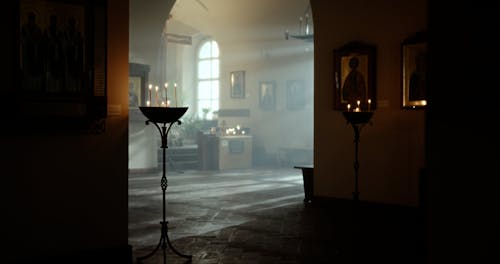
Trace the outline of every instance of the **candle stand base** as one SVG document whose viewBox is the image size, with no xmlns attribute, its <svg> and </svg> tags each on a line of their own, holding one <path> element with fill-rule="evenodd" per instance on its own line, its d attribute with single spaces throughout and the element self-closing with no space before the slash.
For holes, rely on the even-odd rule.
<svg viewBox="0 0 500 264">
<path fill-rule="evenodd" d="M 144 256 L 136 257 L 137 263 L 142 263 L 141 261 L 149 258 L 155 254 L 161 248 L 163 252 L 163 263 L 166 263 L 166 253 L 167 247 L 171 249 L 178 256 L 188 259 L 188 263 L 190 263 L 193 256 L 180 253 L 178 250 L 173 247 L 168 236 L 168 223 L 166 220 L 166 191 L 168 184 L 166 176 L 166 159 L 167 137 L 171 128 L 174 123 L 181 124 L 179 118 L 187 111 L 187 107 L 140 107 L 140 109 L 147 118 L 146 125 L 153 123 L 160 133 L 161 137 L 161 147 L 163 151 L 163 173 L 161 178 L 162 200 L 163 217 L 161 223 L 161 234 L 159 242 L 155 249 L 150 253 Z"/>
</svg>

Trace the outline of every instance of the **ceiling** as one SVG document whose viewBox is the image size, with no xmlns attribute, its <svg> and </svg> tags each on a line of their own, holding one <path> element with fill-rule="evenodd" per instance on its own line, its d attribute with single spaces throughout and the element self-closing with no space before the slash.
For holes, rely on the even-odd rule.
<svg viewBox="0 0 500 264">
<path fill-rule="evenodd" d="M 298 32 L 299 28 L 299 17 L 303 16 L 308 9 L 309 4 L 309 0 L 177 0 L 174 5 L 171 12 L 171 18 L 168 20 L 165 31 L 168 33 L 183 34 L 193 36 L 201 32 L 206 35 L 211 36 L 219 40 L 236 42 L 259 41 L 279 41 L 284 40 L 285 30 L 289 30 L 291 33 Z"/>
<path fill-rule="evenodd" d="M 130 60 L 142 61 L 146 57 L 150 56 L 152 58 L 157 55 L 158 44 L 163 37 L 163 32 L 182 36 L 201 37 L 207 36 L 215 39 L 225 51 L 225 54 L 231 54 L 226 60 L 238 60 L 243 57 L 247 60 L 254 59 L 259 56 L 267 58 L 276 57 L 282 58 L 311 52 L 314 48 L 310 41 L 297 40 L 291 37 L 289 41 L 285 41 L 285 30 L 295 35 L 299 30 L 299 18 L 309 11 L 309 0 L 147 0 L 130 0 L 129 49 Z M 166 20 L 170 11 L 170 18 Z"/>
</svg>

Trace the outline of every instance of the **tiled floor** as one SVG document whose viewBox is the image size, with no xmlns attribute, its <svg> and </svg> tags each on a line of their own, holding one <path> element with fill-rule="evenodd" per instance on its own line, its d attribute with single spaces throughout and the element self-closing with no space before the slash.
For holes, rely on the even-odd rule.
<svg viewBox="0 0 500 264">
<path fill-rule="evenodd" d="M 192 255 L 192 263 L 227 263 L 231 264 L 250 263 L 359 263 L 363 262 L 398 263 L 419 263 L 419 236 L 418 215 L 414 209 L 359 204 L 356 208 L 351 202 L 303 203 L 304 194 L 301 171 L 293 168 L 279 168 L 232 171 L 167 171 L 168 186 L 166 194 L 166 216 L 168 223 L 168 235 L 174 248 L 183 254 Z M 131 174 L 129 178 L 129 244 L 133 246 L 134 257 L 144 256 L 152 252 L 158 243 L 161 235 L 160 222 L 162 218 L 162 193 L 160 185 L 161 172 L 145 174 Z M 175 254 L 167 246 L 166 263 L 190 263 L 186 259 Z M 163 263 L 163 253 L 161 249 L 141 263 Z"/>
</svg>

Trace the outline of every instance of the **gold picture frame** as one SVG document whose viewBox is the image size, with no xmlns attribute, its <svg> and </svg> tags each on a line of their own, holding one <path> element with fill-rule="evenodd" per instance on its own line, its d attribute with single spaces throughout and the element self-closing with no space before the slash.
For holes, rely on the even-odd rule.
<svg viewBox="0 0 500 264">
<path fill-rule="evenodd" d="M 402 109 L 423 109 L 427 104 L 426 96 L 427 90 L 427 86 L 426 82 L 427 76 L 427 40 L 424 33 L 418 33 L 414 36 L 406 39 L 402 42 L 401 47 L 401 87 Z"/>
<path fill-rule="evenodd" d="M 304 109 L 306 101 L 306 96 L 304 82 L 303 80 L 287 80 L 286 85 L 286 105 L 288 110 L 300 110 Z"/>
<path fill-rule="evenodd" d="M 274 81 L 261 81 L 259 85 L 259 104 L 261 109 L 266 110 L 275 110 L 276 106 L 276 82 Z"/>
<path fill-rule="evenodd" d="M 230 94 L 231 98 L 245 98 L 245 71 L 234 71 L 230 73 Z"/>
<path fill-rule="evenodd" d="M 376 46 L 360 42 L 354 41 L 334 50 L 334 110 L 344 110 L 348 109 L 348 105 L 353 106 L 360 102 L 359 106 L 362 110 L 365 109 L 375 110 L 376 106 L 375 67 L 376 63 L 375 59 L 376 50 Z"/>
</svg>

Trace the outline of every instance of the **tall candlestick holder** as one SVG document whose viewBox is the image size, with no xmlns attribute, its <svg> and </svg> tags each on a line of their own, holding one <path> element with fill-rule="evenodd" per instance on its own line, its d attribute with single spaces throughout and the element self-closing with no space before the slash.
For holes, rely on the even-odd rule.
<svg viewBox="0 0 500 264">
<path fill-rule="evenodd" d="M 168 185 L 166 175 L 166 159 L 167 137 L 171 128 L 174 123 L 181 124 L 180 118 L 184 115 L 188 108 L 189 107 L 138 107 L 146 118 L 146 125 L 153 123 L 160 133 L 161 139 L 161 147 L 163 150 L 163 173 L 161 179 L 161 186 L 163 198 L 162 201 L 163 217 L 161 223 L 161 234 L 159 242 L 155 249 L 150 253 L 144 256 L 136 258 L 138 263 L 152 256 L 161 248 L 163 252 L 163 263 L 166 263 L 166 254 L 167 246 L 177 255 L 181 257 L 186 258 L 190 261 L 192 260 L 192 255 L 183 254 L 173 247 L 168 236 L 168 223 L 166 220 L 166 190 Z"/>
<path fill-rule="evenodd" d="M 358 183 L 359 171 L 358 148 L 361 128 L 365 126 L 364 125 L 368 124 L 371 119 L 373 115 L 373 111 L 355 111 L 351 112 L 346 110 L 343 115 L 347 121 L 347 123 L 351 125 L 353 129 L 354 133 L 355 152 L 354 153 L 354 174 L 355 180 L 354 184 L 353 199 L 357 203 L 359 200 L 359 192 Z"/>
</svg>

